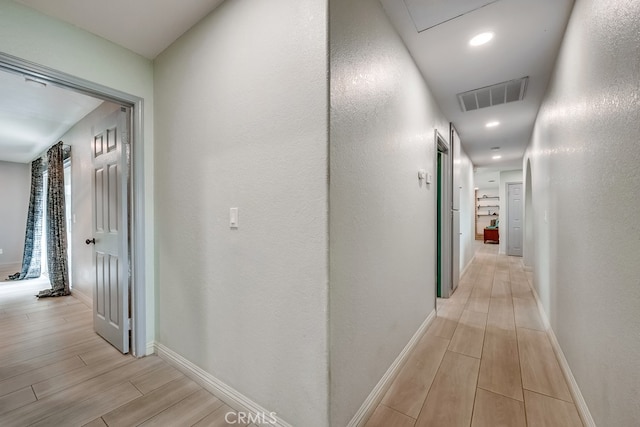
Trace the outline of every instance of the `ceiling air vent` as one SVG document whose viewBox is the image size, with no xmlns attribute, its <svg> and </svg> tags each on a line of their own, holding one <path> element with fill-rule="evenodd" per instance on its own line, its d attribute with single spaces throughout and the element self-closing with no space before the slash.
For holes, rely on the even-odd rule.
<svg viewBox="0 0 640 427">
<path fill-rule="evenodd" d="M 521 100 L 524 98 L 528 80 L 528 76 L 523 78 L 509 81 L 490 86 L 461 93 L 457 95 L 461 105 L 462 111 L 465 112 Z"/>
</svg>

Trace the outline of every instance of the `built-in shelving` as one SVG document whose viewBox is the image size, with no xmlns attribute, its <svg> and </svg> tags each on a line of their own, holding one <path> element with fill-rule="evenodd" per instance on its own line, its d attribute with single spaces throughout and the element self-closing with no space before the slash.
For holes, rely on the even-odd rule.
<svg viewBox="0 0 640 427">
<path fill-rule="evenodd" d="M 476 235 L 476 239 L 482 239 L 485 226 L 486 227 L 492 225 L 494 219 L 498 221 L 500 213 L 500 197 L 496 195 L 483 195 L 479 197 L 476 190 L 476 200 L 475 213 L 476 217 L 475 221 Z"/>
</svg>

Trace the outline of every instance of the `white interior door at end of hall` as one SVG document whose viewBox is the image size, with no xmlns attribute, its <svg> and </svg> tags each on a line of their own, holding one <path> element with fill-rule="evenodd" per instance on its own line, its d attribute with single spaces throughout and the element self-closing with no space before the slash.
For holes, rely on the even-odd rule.
<svg viewBox="0 0 640 427">
<path fill-rule="evenodd" d="M 522 210 L 523 212 L 522 186 L 521 182 L 516 184 L 507 184 L 508 209 L 507 212 L 508 218 L 507 255 L 516 256 L 523 256 L 523 251 L 522 245 L 523 237 L 523 231 Z"/>
<path fill-rule="evenodd" d="M 111 114 L 98 125 L 93 127 L 93 136 L 91 149 L 93 160 L 93 218 L 95 278 L 93 301 L 94 330 L 123 353 L 129 353 L 129 281 L 128 214 L 128 143 L 129 123 L 127 109 L 122 108 Z"/>
</svg>

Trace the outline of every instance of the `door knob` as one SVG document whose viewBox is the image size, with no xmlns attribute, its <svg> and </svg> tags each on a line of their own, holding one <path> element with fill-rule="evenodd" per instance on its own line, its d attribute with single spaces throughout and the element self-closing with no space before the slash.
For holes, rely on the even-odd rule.
<svg viewBox="0 0 640 427">
<path fill-rule="evenodd" d="M 93 239 L 86 239 L 85 242 L 87 245 L 91 244 L 95 244 L 95 238 L 91 238 Z"/>
</svg>

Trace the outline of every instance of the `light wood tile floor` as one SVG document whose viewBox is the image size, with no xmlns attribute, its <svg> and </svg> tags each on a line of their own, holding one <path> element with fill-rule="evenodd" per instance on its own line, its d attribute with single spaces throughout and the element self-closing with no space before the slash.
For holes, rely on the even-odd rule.
<svg viewBox="0 0 640 427">
<path fill-rule="evenodd" d="M 451 298 L 438 301 L 438 316 L 421 339 L 367 423 L 366 427 L 530 427 L 537 426 L 548 427 L 583 426 L 541 320 L 529 282 L 531 275 L 525 272 L 520 258 L 498 255 L 498 245 L 480 245 L 472 265 L 461 279 L 459 287 Z"/>
<path fill-rule="evenodd" d="M 438 301 L 438 316 L 420 341 L 365 427 L 419 427 L 423 426 L 470 427 L 582 426 L 574 404 L 539 315 L 529 285 L 532 276 L 523 270 L 521 259 L 497 255 L 497 245 L 481 245 L 471 266 L 451 299 Z M 225 421 L 225 413 L 234 410 L 156 356 L 139 359 L 121 354 L 93 332 L 90 309 L 72 296 L 39 300 L 34 295 L 49 285 L 45 280 L 2 282 L 6 275 L 19 270 L 19 266 L 10 266 L 0 271 L 0 426 L 232 426 Z"/>
<path fill-rule="evenodd" d="M 225 414 L 234 410 L 210 393 L 156 356 L 137 359 L 128 355 L 123 355 L 93 332 L 91 310 L 73 296 L 37 300 L 34 295 L 49 286 L 46 279 L 15 282 L 3 281 L 7 275 L 19 270 L 20 266 L 9 266 L 0 270 L 0 427 L 17 426 L 189 426 L 234 427 L 245 424 L 230 424 L 225 421 Z"/>
</svg>

